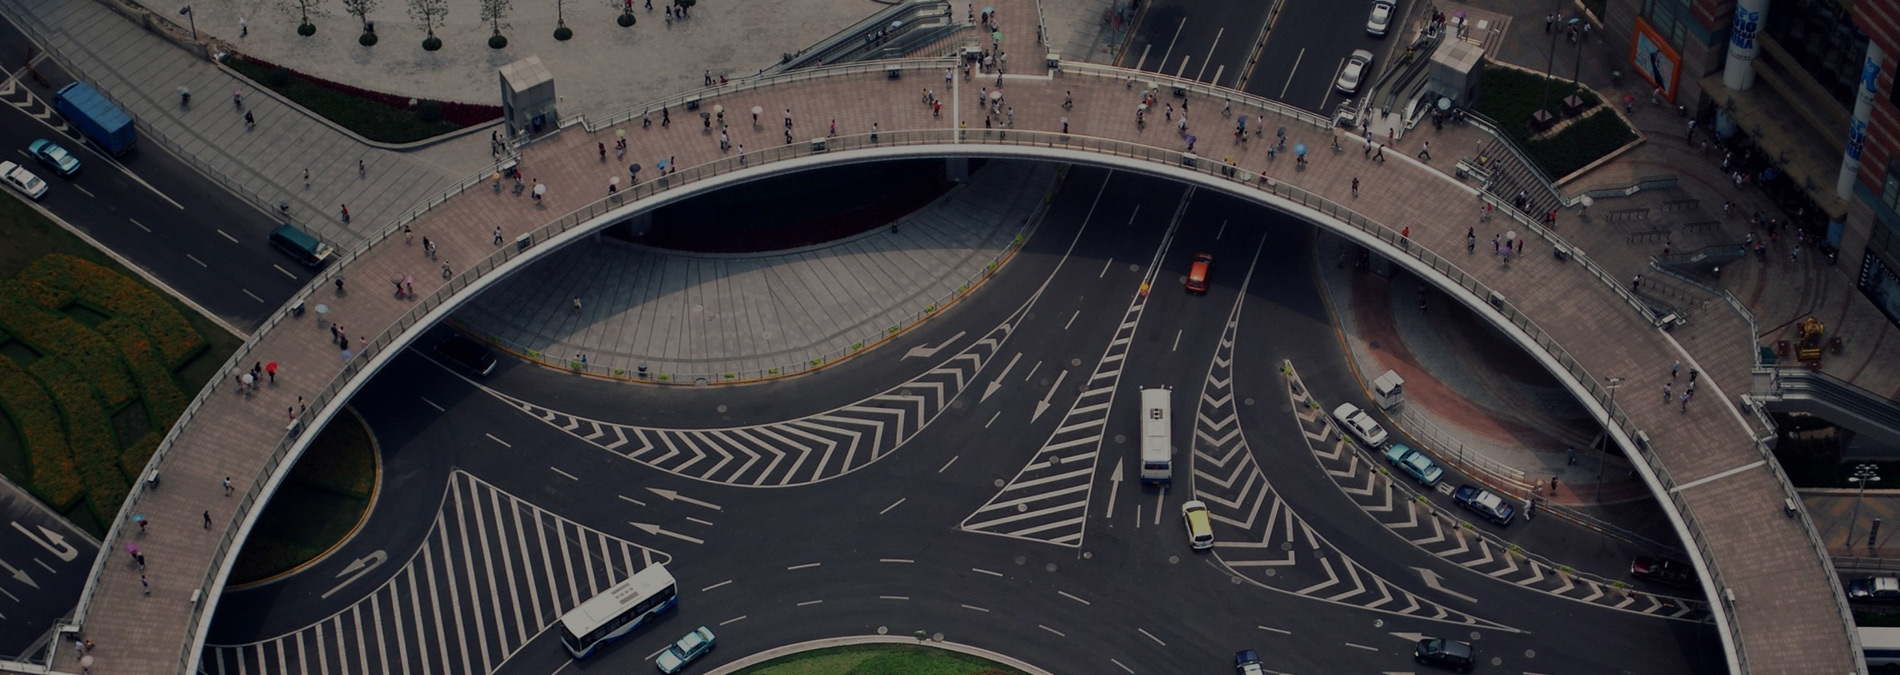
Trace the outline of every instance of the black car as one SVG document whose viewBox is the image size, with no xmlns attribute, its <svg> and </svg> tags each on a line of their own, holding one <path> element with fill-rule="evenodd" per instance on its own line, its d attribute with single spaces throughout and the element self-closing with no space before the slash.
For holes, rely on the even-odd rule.
<svg viewBox="0 0 1900 675">
<path fill-rule="evenodd" d="M 479 377 L 488 375 L 496 366 L 497 360 L 492 351 L 487 346 L 460 333 L 456 333 L 435 346 L 436 352 Z"/>
<path fill-rule="evenodd" d="M 1515 516 L 1515 507 L 1495 493 L 1470 485 L 1462 485 L 1452 495 L 1454 501 L 1486 519 L 1500 526 L 1508 526 Z"/>
<path fill-rule="evenodd" d="M 1680 588 L 1699 588 L 1700 585 L 1693 567 L 1686 563 L 1666 558 L 1644 556 L 1635 558 L 1631 565 L 1631 575 L 1637 578 Z"/>
<path fill-rule="evenodd" d="M 1475 650 L 1469 643 L 1441 638 L 1427 638 L 1419 641 L 1415 649 L 1414 659 L 1418 664 L 1442 667 L 1465 673 L 1471 672 L 1476 662 Z"/>
</svg>

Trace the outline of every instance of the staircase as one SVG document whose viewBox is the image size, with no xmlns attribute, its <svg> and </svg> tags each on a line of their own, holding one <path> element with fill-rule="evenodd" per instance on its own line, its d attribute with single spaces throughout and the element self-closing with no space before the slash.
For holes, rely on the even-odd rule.
<svg viewBox="0 0 1900 675">
<path fill-rule="evenodd" d="M 800 52 L 785 54 L 780 63 L 767 69 L 767 73 L 783 72 L 821 64 L 830 64 L 905 57 L 963 31 L 969 25 L 957 19 L 948 0 L 911 0 L 888 7 Z M 881 39 L 876 36 L 881 31 L 887 31 Z"/>
<path fill-rule="evenodd" d="M 1778 412 L 1796 412 L 1816 415 L 1854 432 L 1864 441 L 1890 448 L 1900 448 L 1900 403 L 1820 371 L 1795 368 L 1764 368 L 1756 370 L 1756 390 L 1750 393 L 1770 410 Z"/>
<path fill-rule="evenodd" d="M 1525 164 L 1514 151 L 1494 135 L 1481 145 L 1479 159 L 1491 179 L 1486 189 L 1498 198 L 1501 207 L 1515 206 L 1515 197 L 1521 193 L 1527 195 L 1527 205 L 1523 210 L 1528 217 L 1539 220 L 1551 211 L 1560 207 L 1557 197 L 1547 182 L 1533 169 Z"/>
</svg>

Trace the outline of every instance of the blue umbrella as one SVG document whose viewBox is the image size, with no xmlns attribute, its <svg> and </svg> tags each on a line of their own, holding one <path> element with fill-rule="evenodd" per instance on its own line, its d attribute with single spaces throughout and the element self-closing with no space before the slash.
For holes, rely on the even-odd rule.
<svg viewBox="0 0 1900 675">
<path fill-rule="evenodd" d="M 1307 153 L 1307 146 L 1302 143 L 1295 145 L 1294 150 L 1296 154 L 1302 156 Z"/>
<path fill-rule="evenodd" d="M 635 163 L 634 164 L 630 164 L 629 169 L 630 174 L 636 174 L 640 171 L 641 167 L 639 164 Z"/>
</svg>

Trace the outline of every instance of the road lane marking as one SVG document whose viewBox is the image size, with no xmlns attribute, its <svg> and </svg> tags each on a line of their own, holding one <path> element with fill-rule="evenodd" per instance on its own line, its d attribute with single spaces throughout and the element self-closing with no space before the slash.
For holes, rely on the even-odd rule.
<svg viewBox="0 0 1900 675">
<path fill-rule="evenodd" d="M 960 606 L 964 608 L 989 614 L 990 610 L 980 607 L 967 604 L 961 604 Z"/>
<path fill-rule="evenodd" d="M 901 498 L 878 513 L 880 515 L 884 515 L 904 502 L 908 498 Z"/>
<path fill-rule="evenodd" d="M 1379 651 L 1377 648 L 1348 642 L 1342 643 L 1346 646 L 1375 652 Z"/>
<path fill-rule="evenodd" d="M 1105 261 L 1102 271 L 1098 275 L 1098 279 L 1105 278 L 1106 272 L 1113 266 L 1113 259 L 1112 257 Z"/>
<path fill-rule="evenodd" d="M 1000 411 L 998 411 L 986 422 L 985 427 L 986 429 L 991 427 L 996 420 L 1000 417 Z"/>
<path fill-rule="evenodd" d="M 1059 595 L 1063 596 L 1086 606 L 1091 604 L 1090 602 L 1076 596 L 1063 591 L 1058 591 Z"/>
<path fill-rule="evenodd" d="M 1171 351 L 1178 351 L 1179 342 L 1185 329 L 1178 329 L 1177 334 L 1173 342 L 1173 346 L 1171 347 Z"/>
<path fill-rule="evenodd" d="M 77 190 L 84 194 L 89 198 L 96 199 L 97 197 L 92 193 L 81 186 L 73 183 L 72 187 Z"/>
<path fill-rule="evenodd" d="M 1282 90 L 1277 98 L 1284 99 L 1287 91 L 1290 87 L 1291 82 L 1294 76 L 1306 50 L 1302 47 L 1288 72 L 1287 79 L 1283 86 Z"/>
<path fill-rule="evenodd" d="M 1062 632 L 1044 625 L 1038 624 L 1038 628 L 1059 636 L 1066 638 L 1066 635 Z"/>
<path fill-rule="evenodd" d="M 225 232 L 221 229 L 217 229 L 216 232 L 224 237 L 228 240 L 235 244 L 241 243 L 238 240 Z"/>
<path fill-rule="evenodd" d="M 687 517 L 686 519 L 687 521 L 708 526 L 714 526 L 713 522 L 692 517 Z"/>
<path fill-rule="evenodd" d="M 691 543 L 704 545 L 704 540 L 666 530 L 657 525 L 628 521 L 629 524 L 644 532 L 653 535 L 663 535 Z"/>
<path fill-rule="evenodd" d="M 1216 237 L 1217 240 L 1221 239 L 1228 222 L 1227 220 L 1223 220 Z"/>
<path fill-rule="evenodd" d="M 485 436 L 497 443 L 502 445 L 505 447 L 512 448 L 511 444 L 508 443 L 498 438 L 491 434 L 486 434 L 485 432 Z"/>
<path fill-rule="evenodd" d="M 744 620 L 748 617 L 742 614 L 741 616 L 721 622 L 721 623 L 717 625 L 724 626 Z M 572 664 L 572 661 L 568 662 Z"/>
<path fill-rule="evenodd" d="M 431 407 L 435 408 L 440 412 L 446 412 L 445 408 L 433 402 L 426 398 L 419 397 L 420 400 Z"/>
<path fill-rule="evenodd" d="M 915 562 L 914 560 L 910 559 L 888 558 L 881 558 L 878 562 L 885 563 L 892 563 L 911 564 Z"/>
<path fill-rule="evenodd" d="M 823 602 L 823 600 L 812 600 L 810 601 L 800 602 L 795 606 L 801 607 L 819 604 Z"/>
<path fill-rule="evenodd" d="M 190 254 L 185 254 L 187 258 L 203 267 L 208 269 L 208 265 Z"/>
<path fill-rule="evenodd" d="M 578 481 L 578 477 L 561 470 L 558 468 L 550 466 L 550 469 L 556 473 L 574 481 Z"/>
<path fill-rule="evenodd" d="M 705 592 L 731 584 L 734 582 L 730 579 L 702 588 L 701 592 Z"/>
<path fill-rule="evenodd" d="M 890 600 L 907 601 L 910 599 L 908 596 L 882 595 L 878 598 L 885 600 Z"/>
<path fill-rule="evenodd" d="M 1290 631 L 1274 628 L 1262 625 L 1257 626 L 1257 628 L 1267 631 L 1287 635 L 1291 635 Z"/>
<path fill-rule="evenodd" d="M 1157 70 L 1163 70 L 1180 35 L 1185 26 L 1186 18 L 1184 17 L 1178 25 L 1175 33 L 1171 38 L 1170 42 L 1159 62 L 1160 65 Z"/>
<path fill-rule="evenodd" d="M 241 291 L 255 300 L 260 303 L 265 302 L 264 299 L 246 289 L 240 288 Z"/>
<path fill-rule="evenodd" d="M 624 501 L 626 501 L 642 507 L 647 506 L 644 502 L 628 497 L 624 495 L 617 495 L 618 498 Z"/>
<path fill-rule="evenodd" d="M 287 277 L 293 280 L 297 280 L 299 277 L 278 265 L 274 264 L 271 266 L 276 269 Z"/>
<path fill-rule="evenodd" d="M 1216 35 L 1209 47 L 1208 54 L 1196 76 L 1196 81 L 1204 81 L 1202 77 L 1205 73 L 1206 65 L 1213 61 L 1212 57 L 1224 32 L 1224 26 L 1218 30 Z M 1216 82 L 1222 71 L 1217 69 Z"/>
<path fill-rule="evenodd" d="M 676 491 L 649 487 L 650 491 L 670 501 L 677 501 L 699 506 L 716 511 L 722 510 L 721 506 L 711 503 L 684 496 Z"/>
<path fill-rule="evenodd" d="M 1166 643 L 1144 629 L 1139 628 L 1136 630 L 1161 646 L 1166 647 Z"/>
<path fill-rule="evenodd" d="M 1079 316 L 1080 310 L 1078 309 L 1073 313 L 1071 317 L 1067 323 L 1065 323 L 1064 330 L 1068 330 L 1072 325 L 1075 319 Z"/>
<path fill-rule="evenodd" d="M 1165 492 L 1158 492 L 1156 496 L 1157 498 L 1157 506 L 1154 517 L 1153 523 L 1158 526 L 1160 524 L 1166 495 Z"/>
<path fill-rule="evenodd" d="M 816 562 L 790 566 L 786 568 L 789 571 L 793 571 L 818 567 L 823 563 Z"/>
<path fill-rule="evenodd" d="M 939 469 L 938 473 L 942 473 L 950 467 L 957 460 L 959 456 L 954 456 Z"/>
<path fill-rule="evenodd" d="M 1025 376 L 1024 381 L 1027 381 L 1033 378 L 1034 375 L 1039 368 L 1042 361 L 1038 361 L 1032 368 L 1030 372 Z"/>
<path fill-rule="evenodd" d="M 1110 662 L 1117 666 L 1130 675 L 1133 675 L 1134 671 L 1114 658 L 1109 658 Z"/>
<path fill-rule="evenodd" d="M 147 233 L 151 233 L 151 229 L 141 223 L 135 219 L 128 219 L 131 223 Z"/>
<path fill-rule="evenodd" d="M 1331 95 L 1333 90 L 1332 83 L 1336 83 L 1340 74 L 1346 64 L 1346 60 L 1342 59 L 1336 68 L 1335 72 L 1330 81 L 1323 91 L 1321 100 L 1319 104 L 1319 108 L 1324 108 Z M 1366 80 L 1369 72 L 1361 72 L 1361 81 L 1362 85 Z M 1348 96 L 1349 101 L 1352 96 Z"/>
<path fill-rule="evenodd" d="M 999 577 L 1003 577 L 1004 575 L 1000 573 L 982 569 L 978 568 L 971 568 L 972 571 L 992 576 Z"/>
</svg>

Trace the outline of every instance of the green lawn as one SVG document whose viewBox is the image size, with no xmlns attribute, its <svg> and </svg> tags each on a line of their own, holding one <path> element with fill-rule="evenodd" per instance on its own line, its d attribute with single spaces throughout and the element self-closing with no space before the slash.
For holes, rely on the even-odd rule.
<svg viewBox="0 0 1900 675">
<path fill-rule="evenodd" d="M 190 400 L 242 341 L 217 324 L 151 286 L 107 256 L 14 198 L 0 198 L 0 289 L 0 435 L 0 472 L 85 530 L 101 536 L 161 438 Z"/>
<path fill-rule="evenodd" d="M 462 127 L 441 119 L 441 104 L 433 103 L 413 111 L 387 105 L 316 84 L 284 70 L 270 68 L 249 62 L 240 57 L 226 59 L 225 64 L 259 85 L 272 89 L 302 107 L 372 141 L 392 143 L 405 143 L 423 140 L 457 131 Z"/>
<path fill-rule="evenodd" d="M 1593 91 L 1563 79 L 1551 80 L 1547 88 L 1544 75 L 1500 66 L 1484 68 L 1476 110 L 1499 125 L 1501 131 L 1527 153 L 1549 179 L 1555 181 L 1607 155 L 1636 138 L 1634 133 Z M 1550 136 L 1534 139 L 1529 125 L 1531 116 L 1540 109 L 1559 110 L 1561 100 L 1573 94 L 1580 97 L 1584 105 L 1583 118 Z"/>
<path fill-rule="evenodd" d="M 926 646 L 886 644 L 873 644 L 827 648 L 785 656 L 741 670 L 737 675 L 1022 675 L 1020 671 L 977 657 Z"/>
<path fill-rule="evenodd" d="M 319 434 L 268 502 L 235 563 L 229 581 L 235 585 L 265 580 L 292 570 L 320 556 L 352 533 L 373 501 L 377 471 L 374 442 L 362 420 L 346 409 Z"/>
</svg>

